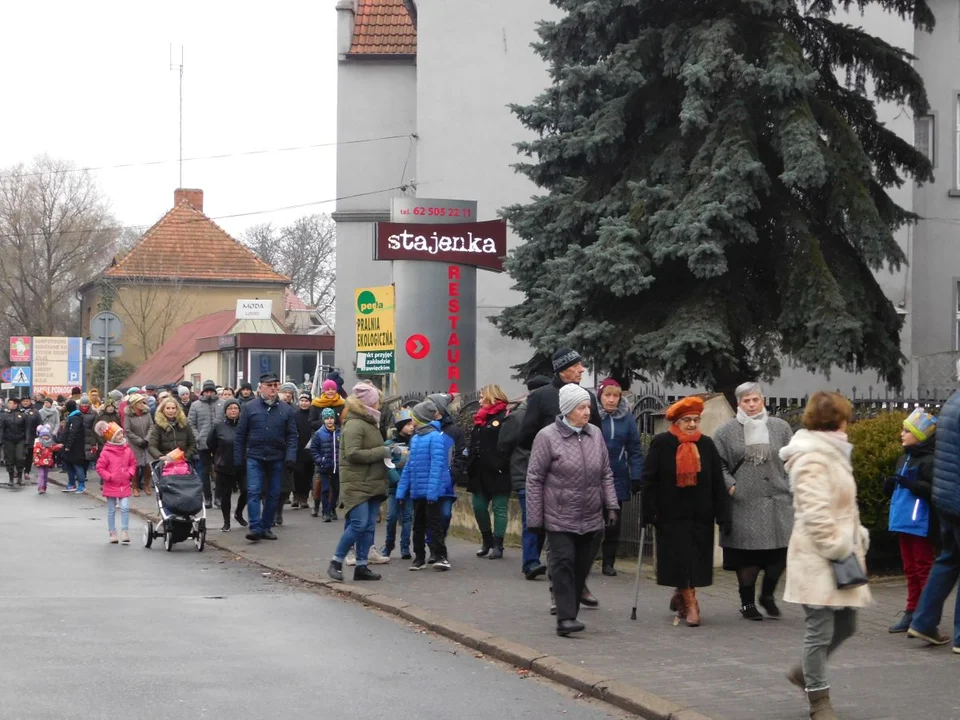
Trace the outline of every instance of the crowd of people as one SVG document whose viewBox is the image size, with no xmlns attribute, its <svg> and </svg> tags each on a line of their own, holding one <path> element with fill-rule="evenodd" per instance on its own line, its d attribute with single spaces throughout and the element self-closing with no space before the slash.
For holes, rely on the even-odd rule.
<svg viewBox="0 0 960 720">
<path fill-rule="evenodd" d="M 36 467 L 38 494 L 46 493 L 48 471 L 59 464 L 68 474 L 64 492 L 83 492 L 94 462 L 108 503 L 109 542 L 128 544 L 129 497 L 151 492 L 150 463 L 157 459 L 190 463 L 201 479 L 206 507 L 220 506 L 225 533 L 237 522 L 250 542 L 274 541 L 287 503 L 329 523 L 344 518 L 343 530 L 326 573 L 343 582 L 345 565 L 353 565 L 355 582 L 382 579 L 370 566 L 389 562 L 397 548 L 411 570 L 451 571 L 446 541 L 458 485 L 468 490 L 481 541 L 477 558 L 503 560 L 510 494 L 516 493 L 522 513 L 521 571 L 529 581 L 547 575 L 556 632 L 563 637 L 585 630 L 578 610 L 599 604 L 586 583 L 597 558 L 604 575 L 615 576 L 621 512 L 627 502 L 640 502 L 641 524 L 656 529 L 656 582 L 672 590 L 668 607 L 690 628 L 703 622 L 697 589 L 712 585 L 715 527 L 719 535 L 724 569 L 737 574 L 742 619 L 781 618 L 774 591 L 785 575 L 784 602 L 802 605 L 806 621 L 801 661 L 786 676 L 806 693 L 814 720 L 834 719 L 826 660 L 855 631 L 857 610 L 871 601 L 865 573 L 869 534 L 860 522 L 847 427 L 853 416 L 851 403 L 838 393 L 817 392 L 808 399 L 799 431 L 768 413 L 761 386 L 747 382 L 736 389 L 737 415 L 708 436 L 700 429 L 705 403 L 699 396 L 685 397 L 665 410 L 668 430 L 655 436 L 644 454 L 636 424 L 618 381 L 603 379 L 595 395 L 580 385 L 585 368 L 578 352 L 564 347 L 553 356 L 553 377 L 531 377 L 525 399 L 513 404 L 499 385 L 485 385 L 469 434 L 455 421 L 453 395 L 439 393 L 407 403 L 383 423 L 383 393 L 367 381 L 356 384 L 348 395 L 338 374 L 326 380 L 318 398 L 269 372 L 260 377 L 258 387 L 222 388 L 207 380 L 195 396 L 191 385 L 114 390 L 104 400 L 75 388 L 70 398 L 12 398 L 0 418 L 0 439 L 10 487 L 21 487 Z M 960 607 L 953 639 L 938 632 L 943 605 L 960 574 L 960 393 L 935 416 L 919 407 L 904 421 L 900 439 L 905 451 L 884 488 L 890 499 L 890 530 L 898 534 L 908 588 L 904 614 L 890 629 L 935 645 L 950 643 L 960 654 Z M 385 502 L 385 538 L 378 548 L 375 531 Z M 121 532 L 116 532 L 115 509 L 121 510 Z"/>
</svg>

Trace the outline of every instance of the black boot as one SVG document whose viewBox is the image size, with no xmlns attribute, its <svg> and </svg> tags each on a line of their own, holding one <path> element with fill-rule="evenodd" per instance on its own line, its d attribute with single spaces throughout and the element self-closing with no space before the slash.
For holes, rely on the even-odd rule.
<svg viewBox="0 0 960 720">
<path fill-rule="evenodd" d="M 248 525 L 247 521 L 242 517 L 242 511 L 239 509 L 235 512 L 234 517 L 238 524 L 242 527 L 247 527 Z"/>
<path fill-rule="evenodd" d="M 332 560 L 327 570 L 327 575 L 332 579 L 339 581 L 343 581 L 343 575 L 342 570 L 343 566 L 341 561 Z"/>
<path fill-rule="evenodd" d="M 320 504 L 319 503 L 315 503 L 313 508 L 311 511 L 311 516 L 315 518 L 318 517 L 319 513 Z"/>
<path fill-rule="evenodd" d="M 602 556 L 602 573 L 603 575 L 612 577 L 617 576 L 617 572 L 614 566 L 616 557 L 615 550 L 611 551 L 608 549 L 604 549 Z"/>
<path fill-rule="evenodd" d="M 476 553 L 476 557 L 487 557 L 493 546 L 493 537 L 491 532 L 482 532 L 482 546 Z"/>
<path fill-rule="evenodd" d="M 489 559 L 503 559 L 503 546 L 504 538 L 501 536 L 493 536 L 494 544 L 488 556 Z"/>
<path fill-rule="evenodd" d="M 566 637 L 572 633 L 584 631 L 585 627 L 583 623 L 575 619 L 568 619 L 566 620 L 561 620 L 557 622 L 557 634 L 562 637 Z"/>
<path fill-rule="evenodd" d="M 11 488 L 14 486 L 14 472 L 12 468 L 8 468 L 8 476 L 9 478 L 8 483 Z"/>
<path fill-rule="evenodd" d="M 283 525 L 283 506 L 282 504 L 278 506 L 275 516 L 275 523 L 278 527 Z"/>
<path fill-rule="evenodd" d="M 354 570 L 354 575 L 353 577 L 354 581 L 376 581 L 381 579 L 381 575 L 371 570 L 366 566 L 356 566 Z"/>
</svg>

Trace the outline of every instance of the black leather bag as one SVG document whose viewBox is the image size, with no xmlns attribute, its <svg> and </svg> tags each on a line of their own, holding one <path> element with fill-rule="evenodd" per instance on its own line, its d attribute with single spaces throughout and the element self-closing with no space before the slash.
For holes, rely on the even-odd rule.
<svg viewBox="0 0 960 720">
<path fill-rule="evenodd" d="M 836 583 L 838 589 L 846 589 L 858 587 L 868 584 L 868 579 L 854 551 L 842 560 L 831 561 Z M 854 531 L 854 547 L 856 547 L 859 534 L 859 520 L 858 518 L 857 527 Z"/>
</svg>

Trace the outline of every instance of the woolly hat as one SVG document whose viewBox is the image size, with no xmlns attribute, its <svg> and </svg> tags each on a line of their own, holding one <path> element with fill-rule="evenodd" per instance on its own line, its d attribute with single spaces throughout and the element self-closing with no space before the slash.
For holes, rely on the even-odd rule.
<svg viewBox="0 0 960 720">
<path fill-rule="evenodd" d="M 109 392 L 108 396 L 115 404 L 120 402 L 123 398 L 124 394 L 120 391 L 116 389 Z"/>
<path fill-rule="evenodd" d="M 336 419 L 336 412 L 331 408 L 324 408 L 321 413 L 321 419 L 324 421 L 328 419 Z"/>
<path fill-rule="evenodd" d="M 528 379 L 525 384 L 528 392 L 532 392 L 551 383 L 551 379 L 542 375 L 536 375 Z"/>
<path fill-rule="evenodd" d="M 323 381 L 321 388 L 323 393 L 331 391 L 339 392 L 337 384 L 334 380 L 328 379 Z"/>
<path fill-rule="evenodd" d="M 612 387 L 622 391 L 622 387 L 617 380 L 608 377 L 601 382 L 599 386 L 598 393 L 598 397 L 602 396 L 604 389 L 608 387 Z"/>
<path fill-rule="evenodd" d="M 298 399 L 302 399 L 306 398 L 308 401 L 312 401 L 312 396 L 310 392 L 305 390 L 299 393 L 298 398 Z"/>
<path fill-rule="evenodd" d="M 704 402 L 702 398 L 695 396 L 689 396 L 678 401 L 669 407 L 666 412 L 666 420 L 673 422 L 686 415 L 702 415 L 704 408 Z"/>
<path fill-rule="evenodd" d="M 247 390 L 252 390 L 252 386 L 250 382 L 245 381 L 239 385 L 238 391 Z"/>
<path fill-rule="evenodd" d="M 126 394 L 128 395 L 132 395 L 140 392 L 140 388 L 136 386 L 133 386 L 128 389 Z"/>
<path fill-rule="evenodd" d="M 8 402 L 13 402 L 17 405 L 19 406 L 21 402 L 21 398 L 15 396 L 13 397 L 8 398 Z"/>
<path fill-rule="evenodd" d="M 427 399 L 432 401 L 443 414 L 448 414 L 450 406 L 453 400 L 453 395 L 448 393 L 439 393 L 435 394 L 427 395 Z"/>
<path fill-rule="evenodd" d="M 937 418 L 929 413 L 920 408 L 916 408 L 903 422 L 903 428 L 912 434 L 919 442 L 924 442 L 933 436 L 936 430 Z"/>
<path fill-rule="evenodd" d="M 205 393 L 209 391 L 216 393 L 217 389 L 215 382 L 211 380 L 205 380 L 202 385 L 201 393 Z"/>
<path fill-rule="evenodd" d="M 45 424 L 38 425 L 37 432 L 38 436 L 42 437 L 43 436 L 49 436 L 51 433 L 51 427 Z"/>
<path fill-rule="evenodd" d="M 92 405 L 89 395 L 85 394 L 84 394 L 80 396 L 79 405 Z"/>
<path fill-rule="evenodd" d="M 224 416 L 226 411 L 230 406 L 234 405 L 242 409 L 239 401 L 235 398 L 229 398 L 224 401 L 223 408 Z"/>
<path fill-rule="evenodd" d="M 71 395 L 80 395 L 82 394 L 82 390 L 80 387 L 76 386 L 71 389 Z"/>
<path fill-rule="evenodd" d="M 181 385 L 176 388 L 176 392 L 178 396 L 187 395 L 191 392 L 189 388 L 183 385 Z"/>
<path fill-rule="evenodd" d="M 559 393 L 559 406 L 561 415 L 566 416 L 583 403 L 590 401 L 590 395 L 587 390 L 573 383 L 569 383 L 561 387 Z"/>
<path fill-rule="evenodd" d="M 136 406 L 138 403 L 146 401 L 146 397 L 138 393 L 134 393 L 128 397 L 128 406 L 132 407 Z"/>
<path fill-rule="evenodd" d="M 576 351 L 569 348 L 561 348 L 557 350 L 552 359 L 552 365 L 554 373 L 558 373 L 569 368 L 578 363 L 582 362 L 582 356 Z"/>
<path fill-rule="evenodd" d="M 108 442 L 111 442 L 118 432 L 122 432 L 122 428 L 115 422 L 108 423 L 104 421 L 99 421 L 94 425 L 95 432 L 102 437 Z"/>
<path fill-rule="evenodd" d="M 352 392 L 365 406 L 371 408 L 380 401 L 380 391 L 372 385 L 364 382 L 360 382 L 353 387 Z"/>
<path fill-rule="evenodd" d="M 296 396 L 298 389 L 295 383 L 289 382 L 284 382 L 280 387 L 280 392 L 290 392 Z"/>
<path fill-rule="evenodd" d="M 412 410 L 412 417 L 420 424 L 425 425 L 436 420 L 436 414 L 439 410 L 436 404 L 429 398 L 417 404 Z"/>
</svg>

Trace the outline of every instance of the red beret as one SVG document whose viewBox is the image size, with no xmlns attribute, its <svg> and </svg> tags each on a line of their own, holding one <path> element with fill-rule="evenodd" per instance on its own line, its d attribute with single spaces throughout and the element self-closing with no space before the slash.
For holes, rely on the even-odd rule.
<svg viewBox="0 0 960 720">
<path fill-rule="evenodd" d="M 703 399 L 697 396 L 689 396 L 675 403 L 668 408 L 666 412 L 666 416 L 667 420 L 672 422 L 687 415 L 702 415 L 704 408 L 704 403 Z"/>
</svg>

